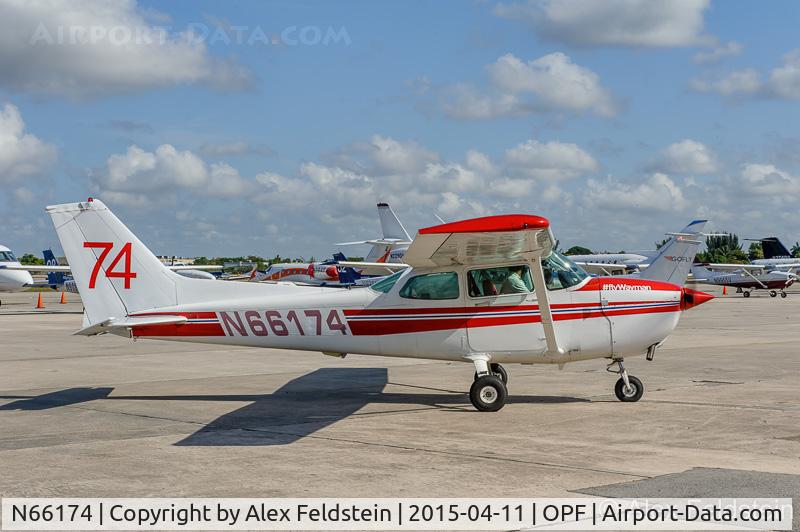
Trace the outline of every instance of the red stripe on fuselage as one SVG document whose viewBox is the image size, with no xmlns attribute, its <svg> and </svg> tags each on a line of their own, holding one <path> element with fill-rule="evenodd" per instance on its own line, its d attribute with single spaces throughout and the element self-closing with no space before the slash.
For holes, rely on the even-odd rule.
<svg viewBox="0 0 800 532">
<path fill-rule="evenodd" d="M 134 337 L 194 337 L 225 336 L 221 323 L 185 323 L 183 324 L 149 325 L 139 326 L 132 327 L 132 333 Z"/>
<path fill-rule="evenodd" d="M 541 315 L 524 315 L 518 316 L 459 317 L 440 319 L 420 319 L 347 321 L 353 335 L 384 335 L 451 330 L 463 328 L 471 328 L 490 327 L 541 322 Z M 680 312 L 680 302 L 674 304 L 651 308 L 583 311 L 578 310 L 573 313 L 553 314 L 553 321 L 559 321 L 596 318 L 607 316 L 621 316 L 659 313 Z M 522 307 L 511 307 L 511 309 L 522 310 Z M 617 305 L 630 305 L 630 302 L 621 303 Z M 476 309 L 467 309 L 473 311 Z"/>
</svg>

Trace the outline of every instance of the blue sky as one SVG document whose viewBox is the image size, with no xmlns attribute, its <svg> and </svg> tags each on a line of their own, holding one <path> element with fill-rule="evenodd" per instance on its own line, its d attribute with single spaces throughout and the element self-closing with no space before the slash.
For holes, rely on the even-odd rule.
<svg viewBox="0 0 800 532">
<path fill-rule="evenodd" d="M 727 1 L 554 0 L 513 2 L 131 2 L 64 2 L 60 9 L 49 9 L 34 1 L 0 0 L 0 206 L 4 228 L 0 241 L 21 253 L 55 244 L 55 235 L 43 211 L 43 205 L 99 196 L 157 253 L 192 255 L 283 254 L 322 257 L 335 250 L 333 242 L 372 237 L 379 231 L 374 203 L 388 200 L 410 231 L 436 222 L 434 212 L 450 220 L 506 212 L 529 212 L 549 217 L 562 245 L 582 244 L 598 250 L 643 249 L 694 217 L 709 217 L 714 227 L 749 236 L 779 235 L 790 243 L 799 238 L 795 213 L 800 194 L 800 46 L 796 29 L 800 4 Z M 60 41 L 58 32 L 79 26 L 96 35 L 78 42 Z M 143 43 L 125 33 L 164 37 Z"/>
</svg>

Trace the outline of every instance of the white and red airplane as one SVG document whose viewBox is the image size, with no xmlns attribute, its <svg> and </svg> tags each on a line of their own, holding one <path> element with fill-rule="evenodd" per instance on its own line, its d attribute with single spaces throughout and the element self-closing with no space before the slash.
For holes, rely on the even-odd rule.
<svg viewBox="0 0 800 532">
<path fill-rule="evenodd" d="M 263 272 L 254 268 L 247 279 L 252 282 L 262 282 L 279 281 L 318 285 L 334 285 L 341 284 L 340 275 L 340 267 L 332 260 L 331 262 L 291 263 L 272 264 Z"/>
<path fill-rule="evenodd" d="M 101 201 L 90 200 L 47 207 L 70 265 L 86 310 L 80 335 L 111 333 L 126 337 L 316 351 L 343 358 L 347 353 L 467 362 L 474 366 L 475 378 L 470 390 L 471 403 L 480 411 L 497 411 L 506 403 L 508 375 L 500 363 L 542 363 L 562 365 L 573 361 L 607 358 L 620 376 L 614 391 L 621 401 L 639 401 L 644 389 L 640 380 L 626 373 L 623 358 L 647 354 L 649 359 L 675 328 L 682 312 L 713 298 L 709 295 L 682 287 L 700 240 L 679 236 L 663 247 L 647 271 L 664 278 L 601 278 L 591 277 L 552 249 L 554 240 L 547 219 L 530 215 L 503 215 L 472 219 L 420 229 L 403 258 L 409 266 L 368 288 L 356 290 L 275 284 L 213 283 L 181 277 L 167 269 Z"/>
</svg>

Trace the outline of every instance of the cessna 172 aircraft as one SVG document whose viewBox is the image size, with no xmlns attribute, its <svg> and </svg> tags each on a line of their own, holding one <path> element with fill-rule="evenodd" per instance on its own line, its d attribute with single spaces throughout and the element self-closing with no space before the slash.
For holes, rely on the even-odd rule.
<svg viewBox="0 0 800 532">
<path fill-rule="evenodd" d="M 574 361 L 608 357 L 619 376 L 614 392 L 621 401 L 639 401 L 645 389 L 638 378 L 628 375 L 622 359 L 646 353 L 649 359 L 677 325 L 681 312 L 711 299 L 710 295 L 682 287 L 700 241 L 690 235 L 674 236 L 647 270 L 657 277 L 593 278 L 552 249 L 554 241 L 547 218 L 529 215 L 498 215 L 421 228 L 403 258 L 409 266 L 366 289 L 354 290 L 281 284 L 211 283 L 180 277 L 164 267 L 150 251 L 101 201 L 91 200 L 46 207 L 71 266 L 85 307 L 83 326 L 76 334 L 90 336 L 109 332 L 125 337 L 317 351 L 341 358 L 348 353 L 458 361 L 474 364 L 475 377 L 469 393 L 472 404 L 480 411 L 497 411 L 506 403 L 508 375 L 501 363 L 545 363 L 562 365 Z"/>
<path fill-rule="evenodd" d="M 704 284 L 735 287 L 745 297 L 750 297 L 752 290 L 762 289 L 769 290 L 770 297 L 776 297 L 779 292 L 782 299 L 787 297 L 785 290 L 797 280 L 797 275 L 789 271 L 771 270 L 765 266 L 753 264 L 696 264 L 690 269 L 695 282 Z"/>
</svg>

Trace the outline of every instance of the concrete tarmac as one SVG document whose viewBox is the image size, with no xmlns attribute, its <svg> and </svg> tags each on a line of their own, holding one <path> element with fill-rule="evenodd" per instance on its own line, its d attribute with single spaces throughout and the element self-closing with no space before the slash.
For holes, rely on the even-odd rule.
<svg viewBox="0 0 800 532">
<path fill-rule="evenodd" d="M 603 359 L 564 367 L 510 365 L 510 400 L 499 413 L 477 413 L 466 397 L 474 369 L 466 364 L 356 356 L 340 360 L 314 353 L 150 341 L 132 341 L 113 336 L 86 338 L 69 335 L 81 326 L 80 304 L 72 293 L 69 305 L 59 306 L 57 294 L 46 294 L 47 310 L 31 313 L 36 294 L 2 294 L 0 313 L 0 496 L 195 496 L 200 497 L 427 496 L 576 496 L 580 493 L 622 493 L 627 485 L 646 491 L 647 482 L 658 482 L 660 496 L 680 496 L 681 474 L 691 475 L 692 496 L 736 495 L 739 481 L 726 485 L 725 478 L 754 478 L 749 488 L 764 497 L 800 494 L 800 326 L 800 293 L 774 299 L 762 292 L 748 299 L 730 294 L 685 313 L 677 330 L 651 363 L 642 358 L 627 359 L 628 372 L 642 379 L 647 390 L 639 403 L 619 403 L 612 393 L 616 376 L 606 373 Z"/>
</svg>

